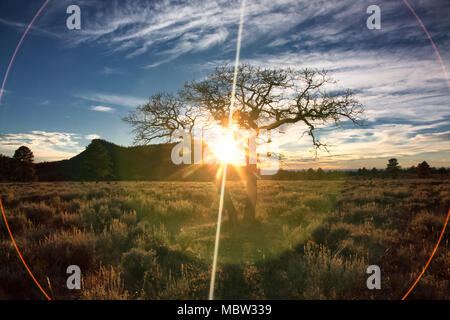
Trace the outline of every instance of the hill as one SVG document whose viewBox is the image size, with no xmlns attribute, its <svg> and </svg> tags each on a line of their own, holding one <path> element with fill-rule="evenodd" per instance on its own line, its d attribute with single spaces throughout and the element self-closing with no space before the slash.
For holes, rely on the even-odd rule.
<svg viewBox="0 0 450 320">
<path fill-rule="evenodd" d="M 113 173 L 111 179 L 116 180 L 164 180 L 182 170 L 185 166 L 177 166 L 173 164 L 170 158 L 171 150 L 174 144 L 163 144 L 144 146 L 123 147 L 104 140 L 97 139 L 90 142 L 101 145 L 107 152 L 111 160 Z M 36 169 L 40 181 L 59 181 L 84 180 L 83 164 L 86 159 L 86 150 L 68 160 L 40 163 L 36 164 Z"/>
<path fill-rule="evenodd" d="M 112 174 L 109 180 L 117 180 L 121 181 L 132 180 L 209 180 L 214 178 L 216 172 L 217 166 L 205 165 L 174 165 L 171 159 L 171 150 L 175 144 L 157 144 L 153 145 L 125 147 L 100 139 L 95 139 L 91 143 L 99 144 L 106 150 L 112 163 Z M 72 181 L 87 180 L 83 171 L 83 164 L 86 159 L 86 150 L 68 160 L 38 163 L 36 165 L 36 170 L 40 181 Z"/>
</svg>

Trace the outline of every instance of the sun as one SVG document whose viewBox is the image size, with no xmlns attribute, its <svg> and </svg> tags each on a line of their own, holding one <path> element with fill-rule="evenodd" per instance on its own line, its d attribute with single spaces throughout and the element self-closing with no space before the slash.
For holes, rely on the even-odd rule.
<svg viewBox="0 0 450 320">
<path fill-rule="evenodd" d="M 223 128 L 217 128 L 214 136 L 208 143 L 212 154 L 211 156 L 216 159 L 219 163 L 237 165 L 241 163 L 244 156 L 244 152 L 241 141 L 235 138 L 235 133 L 233 129 Z"/>
</svg>

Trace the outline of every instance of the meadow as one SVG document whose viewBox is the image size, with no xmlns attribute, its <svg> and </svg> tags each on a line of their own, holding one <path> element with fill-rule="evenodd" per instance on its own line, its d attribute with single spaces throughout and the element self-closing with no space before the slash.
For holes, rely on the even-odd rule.
<svg viewBox="0 0 450 320">
<path fill-rule="evenodd" d="M 219 299 L 400 299 L 413 283 L 428 259 L 438 238 L 450 206 L 450 181 L 441 179 L 345 179 L 332 181 L 258 181 L 257 219 L 252 223 L 245 223 L 241 218 L 236 225 L 230 225 L 225 212 L 222 228 L 215 296 Z M 208 294 L 219 200 L 215 184 L 206 182 L 74 182 L 37 183 L 0 183 L 0 192 L 10 227 L 26 261 L 42 286 L 53 299 L 206 299 Z M 32 281 L 20 261 L 2 220 L 0 227 L 0 299 L 44 299 L 43 295 Z M 447 231 L 430 266 L 408 299 L 450 299 L 450 263 L 449 236 Z M 66 286 L 66 267 L 78 264 L 82 273 L 82 290 L 68 290 Z M 380 265 L 382 284 L 381 290 L 368 290 L 366 286 L 366 268 L 370 265 Z M 238 212 L 243 212 L 245 187 L 239 181 L 228 181 L 227 185 Z"/>
</svg>

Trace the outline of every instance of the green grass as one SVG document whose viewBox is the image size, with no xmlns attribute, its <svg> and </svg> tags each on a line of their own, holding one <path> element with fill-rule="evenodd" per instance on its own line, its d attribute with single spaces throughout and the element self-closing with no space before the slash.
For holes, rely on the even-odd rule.
<svg viewBox="0 0 450 320">
<path fill-rule="evenodd" d="M 449 194 L 450 182 L 443 180 L 295 181 L 258 181 L 257 220 L 251 224 L 240 222 L 235 227 L 229 224 L 225 212 L 220 243 L 216 297 L 226 299 L 397 299 L 408 289 L 428 258 L 437 239 L 450 203 Z M 153 182 L 63 183 L 0 184 L 0 190 L 10 226 L 26 260 L 45 290 L 55 299 L 205 299 L 208 293 L 219 197 L 214 184 L 203 182 Z M 0 230 L 0 298 L 38 299 L 43 297 L 21 264 L 2 222 Z M 448 299 L 450 290 L 448 275 L 450 264 L 447 235 L 445 235 L 440 248 L 428 271 L 411 296 L 415 298 Z M 80 265 L 83 277 L 83 288 L 79 292 L 65 289 L 67 265 Z M 366 267 L 372 264 L 380 265 L 382 272 L 382 290 L 372 292 L 366 288 Z M 227 186 L 238 211 L 242 214 L 246 190 L 240 182 L 228 182 Z"/>
</svg>

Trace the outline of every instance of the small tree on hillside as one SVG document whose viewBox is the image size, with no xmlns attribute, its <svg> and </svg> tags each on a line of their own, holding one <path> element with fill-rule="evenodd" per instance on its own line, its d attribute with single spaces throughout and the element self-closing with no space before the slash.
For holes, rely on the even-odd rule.
<svg viewBox="0 0 450 320">
<path fill-rule="evenodd" d="M 37 179 L 36 173 L 34 165 L 34 156 L 32 152 L 27 146 L 22 146 L 16 150 L 13 157 L 13 179 L 16 181 L 27 182 L 32 181 L 36 181 Z"/>
<path fill-rule="evenodd" d="M 83 178 L 90 180 L 103 180 L 111 178 L 113 174 L 113 168 L 110 156 L 104 147 L 99 140 L 93 140 L 90 145 L 86 149 L 84 154 L 83 167 Z"/>
<path fill-rule="evenodd" d="M 417 169 L 418 176 L 421 178 L 426 178 L 430 176 L 431 174 L 431 169 L 429 165 L 426 161 L 421 162 L 423 163 L 418 164 Z"/>
</svg>

